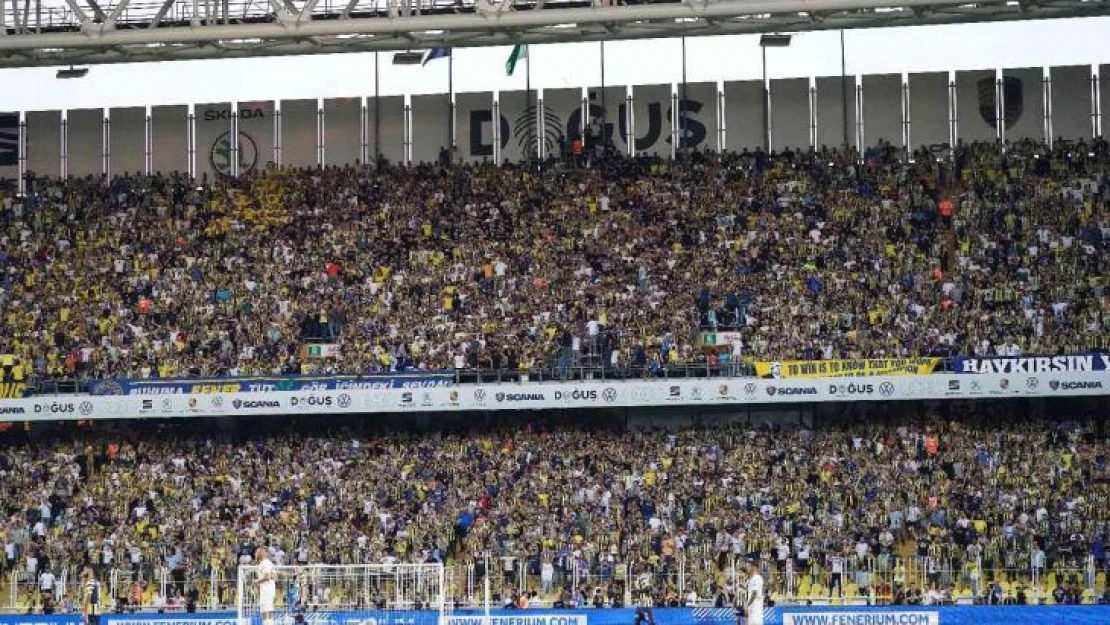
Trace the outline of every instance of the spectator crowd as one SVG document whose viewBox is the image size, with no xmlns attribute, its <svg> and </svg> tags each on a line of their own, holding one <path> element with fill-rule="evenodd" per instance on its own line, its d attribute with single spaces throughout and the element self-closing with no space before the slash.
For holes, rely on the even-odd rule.
<svg viewBox="0 0 1110 625">
<path fill-rule="evenodd" d="M 31 178 L 27 196 L 0 195 L 0 349 L 6 380 L 127 377 L 132 378 L 476 368 L 522 371 L 569 364 L 652 369 L 728 356 L 737 361 L 966 354 L 1062 353 L 1106 349 L 1110 334 L 1107 297 L 1110 151 L 1102 140 L 1087 144 L 1016 145 L 1002 154 L 995 145 L 961 145 L 950 160 L 922 152 L 909 161 L 887 146 L 849 157 L 834 151 L 692 155 L 684 162 L 612 157 L 579 169 L 554 162 L 524 166 L 478 164 L 358 167 L 259 171 L 234 179 L 192 181 L 177 174 L 63 180 Z M 735 329 L 728 344 L 707 352 L 698 341 L 700 331 Z"/>
<path fill-rule="evenodd" d="M 503 429 L 490 425 L 437 433 L 371 433 L 362 425 L 280 425 L 265 433 L 245 421 L 221 434 L 204 424 L 103 424 L 59 437 L 10 433 L 0 454 L 0 473 L 5 484 L 0 536 L 5 548 L 4 571 L 33 582 L 46 572 L 91 568 L 107 579 L 114 569 L 151 583 L 162 569 L 180 593 L 212 578 L 214 570 L 230 581 L 222 600 L 233 604 L 236 564 L 251 562 L 256 547 L 267 547 L 278 564 L 449 562 L 463 585 L 468 564 L 497 578 L 496 589 L 533 591 L 568 605 L 613 605 L 644 592 L 660 603 L 720 601 L 734 590 L 736 562 L 759 561 L 778 596 L 805 586 L 818 596 L 881 595 L 903 601 L 942 598 L 960 584 L 986 600 L 1000 583 L 1029 582 L 1059 570 L 1058 583 L 1093 588 L 1093 570 L 1104 571 L 1110 518 L 1110 479 L 1105 430 L 1096 422 L 1026 418 L 981 411 L 957 420 L 917 417 L 833 421 L 817 429 L 720 426 L 671 431 L 629 431 L 539 418 Z"/>
</svg>

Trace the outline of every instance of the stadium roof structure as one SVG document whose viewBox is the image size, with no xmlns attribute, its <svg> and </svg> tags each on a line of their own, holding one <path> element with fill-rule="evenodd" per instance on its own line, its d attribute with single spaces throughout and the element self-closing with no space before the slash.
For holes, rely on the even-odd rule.
<svg viewBox="0 0 1110 625">
<path fill-rule="evenodd" d="M 779 32 L 789 32 L 1110 15 L 1110 0 L 1019 0 L 969 3 L 965 0 L 327 0 L 122 0 L 101 4 L 104 0 L 0 0 L 0 67 L 50 66 L 422 49 L 442 46 L 463 47 Z"/>
</svg>

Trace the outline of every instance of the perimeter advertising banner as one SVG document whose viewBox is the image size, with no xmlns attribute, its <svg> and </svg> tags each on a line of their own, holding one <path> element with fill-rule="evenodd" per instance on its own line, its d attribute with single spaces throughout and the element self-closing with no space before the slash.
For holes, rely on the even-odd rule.
<svg viewBox="0 0 1110 625">
<path fill-rule="evenodd" d="M 939 358 L 925 357 L 921 358 L 848 359 L 815 361 L 789 361 L 759 362 L 755 363 L 756 372 L 758 377 L 765 379 L 848 377 L 890 375 L 927 375 L 932 373 L 940 362 Z"/>
<path fill-rule="evenodd" d="M 330 378 L 296 377 L 297 388 L 278 389 L 284 378 L 144 381 L 134 383 L 155 385 L 147 392 L 138 389 L 114 387 L 115 395 L 73 395 L 27 398 L 0 399 L 0 419 L 8 421 L 312 414 L 365 414 L 411 412 L 525 411 L 559 409 L 618 409 L 657 406 L 695 405 L 748 406 L 768 404 L 810 404 L 828 402 L 1083 396 L 1101 396 L 1110 393 L 1110 380 L 1100 374 L 1063 372 L 1044 375 L 886 375 L 862 377 L 775 379 L 736 378 L 678 379 L 641 379 L 635 378 L 565 382 L 509 382 L 498 384 L 454 385 L 450 375 L 407 377 Z M 234 391 L 244 385 L 265 386 L 258 390 Z"/>
<path fill-rule="evenodd" d="M 1058 625 L 1068 624 L 1091 625 L 1110 622 L 1110 605 L 1043 606 L 893 606 L 871 607 L 786 606 L 765 608 L 763 622 L 767 625 Z M 603 608 L 566 610 L 491 610 L 487 613 L 476 609 L 457 610 L 446 614 L 446 625 L 473 625 L 480 622 L 490 622 L 494 625 L 631 625 L 636 617 L 633 609 Z M 309 611 L 304 616 L 305 625 L 430 625 L 440 622 L 438 612 L 405 610 L 333 611 Z M 100 618 L 103 625 L 233 625 L 239 621 L 235 612 L 187 614 L 149 614 L 105 615 Z M 656 625 L 737 625 L 733 610 L 726 608 L 660 608 L 652 611 Z M 2 615 L 0 625 L 74 625 L 79 622 L 79 615 L 32 616 L 28 615 Z M 279 612 L 274 621 L 280 625 L 292 624 L 293 618 L 286 613 Z M 255 625 L 262 621 L 255 612 L 246 622 Z"/>
</svg>

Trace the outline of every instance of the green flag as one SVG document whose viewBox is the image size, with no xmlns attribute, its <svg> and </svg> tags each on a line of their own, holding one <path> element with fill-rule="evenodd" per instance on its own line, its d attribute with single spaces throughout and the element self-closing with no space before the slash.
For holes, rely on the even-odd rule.
<svg viewBox="0 0 1110 625">
<path fill-rule="evenodd" d="M 516 44 L 513 49 L 506 63 L 506 72 L 508 76 L 512 76 L 515 70 L 517 63 L 522 59 L 527 58 L 527 46 L 520 44 Z"/>
</svg>

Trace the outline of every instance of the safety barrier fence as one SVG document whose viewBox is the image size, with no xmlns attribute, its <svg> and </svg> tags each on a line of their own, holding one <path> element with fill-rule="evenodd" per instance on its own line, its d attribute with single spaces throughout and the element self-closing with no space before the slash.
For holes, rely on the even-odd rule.
<svg viewBox="0 0 1110 625">
<path fill-rule="evenodd" d="M 796 559 L 764 559 L 760 564 L 768 595 L 780 605 L 871 606 L 900 604 L 1011 605 L 1097 604 L 1107 597 L 1107 564 L 1090 556 L 1049 561 L 1035 552 L 1008 556 L 999 564 L 983 560 L 857 555 L 806 563 Z M 743 589 L 742 556 L 699 548 L 675 557 L 644 559 L 553 557 L 510 558 L 487 555 L 446 565 L 448 599 L 462 607 L 518 605 L 523 595 L 531 607 L 622 607 L 657 603 L 704 608 L 733 605 L 738 587 Z M 173 571 L 163 566 L 123 566 L 101 570 L 103 603 L 114 611 L 127 613 L 186 609 L 186 597 L 193 596 L 196 610 L 226 610 L 235 606 L 236 570 L 222 567 Z M 0 612 L 41 613 L 46 595 L 39 582 L 21 570 L 9 572 L 7 592 L 0 596 Z M 60 570 L 50 594 L 55 611 L 81 603 L 75 568 Z M 340 597 L 361 597 L 360 579 L 330 581 L 330 601 L 309 601 L 319 610 L 337 610 L 354 606 L 338 603 Z"/>
<path fill-rule="evenodd" d="M 764 625 L 1092 625 L 1110 622 L 1110 605 L 1092 606 L 908 606 L 835 608 L 814 606 L 768 607 L 763 610 Z M 538 610 L 456 610 L 447 617 L 448 625 L 630 625 L 636 622 L 636 610 L 624 609 Z M 316 612 L 306 615 L 306 622 L 336 625 L 435 623 L 438 619 L 438 612 L 368 610 L 364 611 Z M 209 612 L 188 614 L 106 614 L 100 618 L 101 625 L 233 625 L 237 620 L 236 612 Z M 663 608 L 652 610 L 653 621 L 658 625 L 738 625 L 733 608 Z M 1 615 L 0 625 L 79 625 L 83 621 L 79 614 L 53 615 Z M 278 615 L 284 623 L 286 615 Z"/>
</svg>

